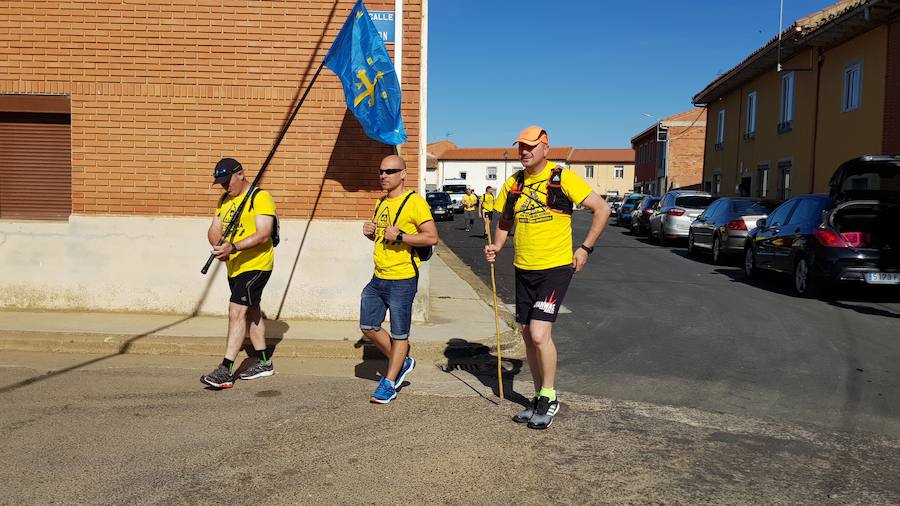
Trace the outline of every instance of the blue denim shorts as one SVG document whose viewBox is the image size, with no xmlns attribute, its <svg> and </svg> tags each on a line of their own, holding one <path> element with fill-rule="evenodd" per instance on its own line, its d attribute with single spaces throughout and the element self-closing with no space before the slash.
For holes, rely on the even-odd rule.
<svg viewBox="0 0 900 506">
<path fill-rule="evenodd" d="M 408 339 L 410 333 L 412 306 L 417 290 L 418 277 L 400 280 L 387 280 L 373 277 L 363 290 L 361 296 L 360 319 L 360 329 L 365 330 L 379 330 L 384 321 L 388 309 L 390 310 L 391 338 L 398 340 Z"/>
</svg>

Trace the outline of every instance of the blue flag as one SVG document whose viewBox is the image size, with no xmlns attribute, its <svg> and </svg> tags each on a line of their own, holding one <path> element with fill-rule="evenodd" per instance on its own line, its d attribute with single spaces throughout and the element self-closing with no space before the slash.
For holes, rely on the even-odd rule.
<svg viewBox="0 0 900 506">
<path fill-rule="evenodd" d="M 407 137 L 401 115 L 401 91 L 394 67 L 380 35 L 374 25 L 362 0 L 358 0 L 325 58 L 323 63 L 341 79 L 345 93 L 347 105 L 359 121 L 368 137 L 394 146 L 405 142 Z"/>
</svg>

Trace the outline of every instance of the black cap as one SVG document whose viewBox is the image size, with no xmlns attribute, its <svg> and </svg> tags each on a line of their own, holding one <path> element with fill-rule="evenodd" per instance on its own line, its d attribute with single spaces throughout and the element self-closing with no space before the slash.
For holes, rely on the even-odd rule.
<svg viewBox="0 0 900 506">
<path fill-rule="evenodd" d="M 222 184 L 228 182 L 232 174 L 236 173 L 242 170 L 241 164 L 236 160 L 232 158 L 222 158 L 217 164 L 214 169 L 214 184 Z"/>
</svg>

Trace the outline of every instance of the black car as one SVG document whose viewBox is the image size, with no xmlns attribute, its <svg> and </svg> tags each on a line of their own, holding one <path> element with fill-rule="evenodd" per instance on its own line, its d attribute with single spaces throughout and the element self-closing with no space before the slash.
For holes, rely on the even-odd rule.
<svg viewBox="0 0 900 506">
<path fill-rule="evenodd" d="M 870 155 L 848 161 L 840 166 L 831 179 L 830 195 L 802 195 L 789 199 L 757 223 L 757 227 L 750 232 L 745 247 L 744 271 L 751 277 L 759 268 L 793 274 L 795 294 L 812 297 L 833 281 L 853 281 L 878 284 L 900 285 L 900 160 L 900 156 Z"/>
<path fill-rule="evenodd" d="M 749 231 L 755 228 L 758 220 L 766 217 L 778 205 L 774 202 L 762 199 L 755 199 L 740 197 L 724 197 L 718 199 L 693 221 L 690 226 L 688 238 L 688 253 L 693 254 L 701 250 L 707 250 L 711 252 L 713 263 L 717 264 L 721 263 L 725 254 L 742 254 Z"/>
<path fill-rule="evenodd" d="M 630 228 L 633 235 L 643 235 L 649 233 L 649 219 L 658 207 L 661 197 L 651 196 L 645 196 L 638 206 L 636 206 L 632 212 L 630 223 Z"/>
<path fill-rule="evenodd" d="M 452 201 L 450 195 L 445 192 L 428 192 L 426 195 L 426 200 L 430 207 L 431 213 L 435 221 L 454 220 L 454 214 Z"/>
</svg>

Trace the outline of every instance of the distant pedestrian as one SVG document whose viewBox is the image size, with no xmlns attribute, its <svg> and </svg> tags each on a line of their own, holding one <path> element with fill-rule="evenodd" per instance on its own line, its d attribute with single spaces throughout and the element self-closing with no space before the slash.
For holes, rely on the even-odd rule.
<svg viewBox="0 0 900 506">
<path fill-rule="evenodd" d="M 516 224 L 515 245 L 516 321 L 521 324 L 528 362 L 534 382 L 534 394 L 531 405 L 516 414 L 512 419 L 534 429 L 545 429 L 550 426 L 559 406 L 555 385 L 557 354 L 552 335 L 552 325 L 556 318 L 573 275 L 585 266 L 597 240 L 607 225 L 610 210 L 605 200 L 591 190 L 587 183 L 572 171 L 547 160 L 549 141 L 548 133 L 536 125 L 523 130 L 517 140 L 519 157 L 524 167 L 506 180 L 495 202 L 495 208 L 502 213 L 492 244 L 485 246 L 485 255 L 488 262 L 494 262 L 505 243 L 512 225 Z M 584 206 L 593 212 L 592 222 L 585 239 L 573 252 L 571 218 L 574 205 Z"/>
<path fill-rule="evenodd" d="M 270 277 L 274 264 L 272 233 L 275 226 L 276 213 L 274 201 L 267 191 L 256 188 L 241 213 L 233 235 L 226 238 L 221 245 L 216 246 L 223 236 L 224 230 L 236 212 L 251 185 L 238 161 L 231 158 L 222 158 L 214 168 L 214 184 L 219 184 L 225 189 L 208 230 L 208 241 L 213 246 L 212 255 L 226 264 L 231 295 L 229 306 L 228 334 L 224 358 L 219 366 L 210 373 L 201 377 L 201 382 L 216 388 L 231 388 L 233 384 L 233 366 L 248 330 L 256 361 L 252 367 L 240 373 L 240 379 L 248 380 L 272 375 L 274 371 L 273 363 L 267 353 L 265 338 L 265 326 L 260 306 L 263 289 Z"/>
<path fill-rule="evenodd" d="M 462 198 L 462 201 L 465 213 L 466 225 L 465 231 L 469 231 L 475 220 L 476 210 L 479 201 L 478 197 L 474 193 L 472 188 L 467 188 L 466 193 Z"/>
<path fill-rule="evenodd" d="M 488 239 L 490 228 L 492 224 L 494 213 L 494 200 L 495 202 L 494 190 L 492 186 L 487 186 L 484 194 L 480 202 L 480 213 L 484 221 L 485 233 L 483 238 Z"/>
<path fill-rule="evenodd" d="M 391 154 L 382 161 L 379 170 L 381 187 L 387 193 L 376 202 L 373 220 L 363 224 L 363 235 L 374 242 L 374 275 L 361 293 L 360 329 L 388 359 L 388 366 L 369 401 L 376 403 L 387 404 L 396 397 L 398 388 L 415 366 L 415 360 L 409 356 L 412 307 L 417 288 L 420 261 L 412 247 L 434 246 L 438 241 L 438 234 L 427 201 L 414 192 L 405 190 L 403 186 L 407 174 L 404 159 Z M 390 334 L 381 327 L 390 308 Z"/>
</svg>

